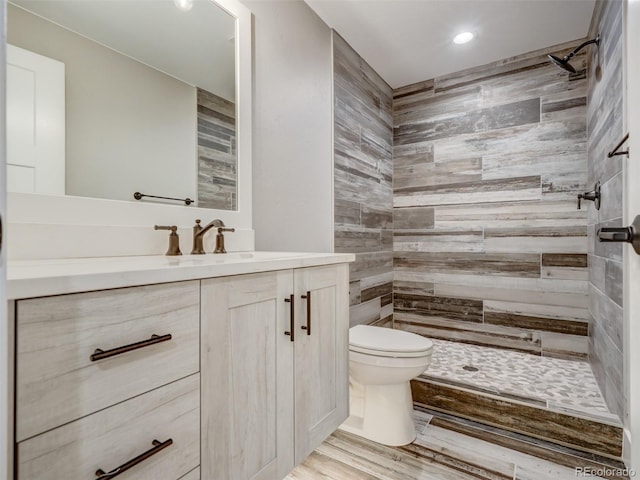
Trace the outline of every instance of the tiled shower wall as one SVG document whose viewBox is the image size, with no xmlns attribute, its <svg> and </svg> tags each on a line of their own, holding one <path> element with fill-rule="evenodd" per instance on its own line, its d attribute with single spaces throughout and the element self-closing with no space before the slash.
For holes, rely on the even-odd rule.
<svg viewBox="0 0 640 480">
<path fill-rule="evenodd" d="M 397 89 L 393 93 L 394 141 L 393 170 L 394 216 L 394 327 L 438 338 L 513 349 L 541 355 L 586 357 L 588 350 L 587 208 L 577 211 L 577 194 L 587 187 L 587 132 L 586 125 L 587 81 L 585 73 L 570 74 L 550 64 L 545 54 L 565 55 L 577 41 Z M 586 55 L 582 52 L 571 62 L 580 70 L 585 69 Z"/>
<path fill-rule="evenodd" d="M 237 151 L 236 146 L 235 103 L 229 101 L 205 90 L 197 88 L 197 120 L 198 142 L 198 207 L 228 210 L 235 210 L 237 206 Z"/>
<path fill-rule="evenodd" d="M 393 215 L 392 210 L 392 114 L 391 110 L 392 90 L 380 76 L 337 34 L 333 32 L 334 92 L 334 181 L 335 251 L 356 253 L 356 261 L 350 265 L 350 288 L 351 324 L 374 324 L 389 325 L 393 315 L 392 292 L 393 269 L 392 258 Z"/>
<path fill-rule="evenodd" d="M 623 383 L 623 268 L 623 243 L 600 243 L 596 238 L 596 230 L 602 226 L 622 226 L 623 206 L 623 157 L 607 158 L 607 153 L 624 137 L 623 108 L 623 35 L 622 2 L 618 0 L 597 1 L 589 36 L 601 35 L 600 48 L 590 50 L 590 65 L 588 83 L 588 105 L 587 114 L 588 136 L 588 177 L 590 186 L 599 180 L 602 184 L 602 204 L 599 212 L 590 205 L 588 234 L 589 246 L 589 311 L 591 320 L 590 333 L 590 361 L 601 390 L 610 410 L 623 417 L 625 410 Z"/>
</svg>

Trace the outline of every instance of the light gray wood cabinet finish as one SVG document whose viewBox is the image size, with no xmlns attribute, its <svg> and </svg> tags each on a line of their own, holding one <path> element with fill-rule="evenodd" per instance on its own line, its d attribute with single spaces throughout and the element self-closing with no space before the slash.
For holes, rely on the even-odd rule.
<svg viewBox="0 0 640 480">
<path fill-rule="evenodd" d="M 202 479 L 246 480 L 281 479 L 294 467 L 293 452 L 294 427 L 293 406 L 293 377 L 292 372 L 293 344 L 284 332 L 290 329 L 288 304 L 283 301 L 292 293 L 293 275 L 291 270 L 207 280 L 203 280 L 201 300 L 202 406 Z"/>
<path fill-rule="evenodd" d="M 201 480 L 200 472 L 200 468 L 198 467 L 190 472 L 184 476 L 179 479 L 181 480 Z"/>
<path fill-rule="evenodd" d="M 348 408 L 348 264 L 206 280 L 202 281 L 201 311 L 202 395 L 202 478 L 233 480 L 261 479 L 278 480 L 284 477 L 347 418 Z M 302 327 L 307 325 L 306 300 L 300 297 L 311 290 L 312 333 L 308 336 Z M 295 342 L 285 332 L 292 331 L 290 304 L 284 301 L 294 295 L 294 322 Z"/>
<path fill-rule="evenodd" d="M 18 444 L 18 480 L 33 480 L 90 479 L 96 477 L 95 473 L 98 468 L 108 472 L 151 448 L 153 439 L 162 442 L 172 438 L 172 444 L 139 464 L 123 475 L 123 478 L 166 480 L 176 480 L 199 465 L 199 430 L 200 420 L 199 397 L 199 375 L 195 374 L 188 377 L 35 437 Z"/>
<path fill-rule="evenodd" d="M 295 345 L 295 464 L 300 463 L 340 425 L 348 417 L 348 321 L 349 313 L 348 282 L 349 275 L 348 266 L 344 265 L 299 269 L 295 271 L 294 282 L 298 306 L 296 314 L 297 319 Z M 311 299 L 311 335 L 300 327 L 307 325 L 307 299 L 302 299 L 300 295 L 308 295 L 309 291 Z"/>
<path fill-rule="evenodd" d="M 25 300 L 17 302 L 17 442 L 22 441 L 33 436 L 196 372 L 199 368 L 198 344 L 199 320 L 199 281 L 183 282 Z M 106 350 L 148 339 L 154 334 L 162 335 L 171 333 L 172 340 L 92 363 L 90 356 L 98 348 Z"/>
<path fill-rule="evenodd" d="M 17 438 L 19 479 L 93 478 L 96 469 L 111 470 L 151 448 L 153 440 L 174 439 L 174 444 L 131 470 L 131 478 L 177 479 L 280 480 L 343 422 L 348 414 L 348 388 L 349 266 L 341 264 L 34 299 L 18 301 L 17 310 Z M 96 348 L 105 350 L 168 333 L 173 335 L 172 340 L 96 362 L 89 361 Z M 311 292 L 311 336 L 302 327 L 307 325 L 307 292 Z M 284 300 L 294 297 L 293 323 L 290 305 Z M 293 329 L 295 341 L 285 334 Z"/>
</svg>

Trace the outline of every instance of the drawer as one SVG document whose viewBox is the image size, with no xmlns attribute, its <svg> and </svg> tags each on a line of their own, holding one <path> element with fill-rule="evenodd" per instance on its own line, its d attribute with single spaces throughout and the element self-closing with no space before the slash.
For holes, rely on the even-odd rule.
<svg viewBox="0 0 640 480">
<path fill-rule="evenodd" d="M 178 480 L 199 465 L 200 452 L 200 408 L 199 373 L 188 377 L 35 437 L 18 444 L 18 480 L 70 480 L 95 479 L 97 470 L 111 471 L 153 448 L 154 440 L 164 443 L 173 442 L 118 476 L 118 480 L 148 479 L 159 480 Z"/>
<path fill-rule="evenodd" d="M 25 300 L 17 302 L 16 388 L 17 402 L 16 440 L 21 441 L 46 431 L 199 371 L 199 281 L 173 283 Z M 105 351 L 151 339 L 153 335 L 164 336 L 170 334 L 172 339 L 94 361 L 90 359 L 97 349 Z"/>
</svg>

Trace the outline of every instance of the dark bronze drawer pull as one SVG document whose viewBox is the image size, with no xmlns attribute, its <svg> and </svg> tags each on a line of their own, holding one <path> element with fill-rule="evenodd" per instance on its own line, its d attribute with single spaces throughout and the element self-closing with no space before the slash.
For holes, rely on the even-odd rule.
<svg viewBox="0 0 640 480">
<path fill-rule="evenodd" d="M 98 469 L 95 473 L 97 477 L 97 480 L 108 480 L 114 478 L 151 457 L 157 453 L 171 445 L 173 442 L 171 438 L 163 442 L 154 439 L 152 443 L 154 446 L 152 448 L 120 466 L 108 472 L 104 472 L 102 469 Z"/>
<path fill-rule="evenodd" d="M 307 291 L 306 295 L 301 295 L 301 299 L 302 298 L 307 300 L 306 307 L 306 313 L 307 319 L 306 317 L 307 322 L 305 327 L 305 325 L 301 326 L 301 329 L 306 330 L 307 334 L 307 335 L 311 335 L 311 291 Z"/>
<path fill-rule="evenodd" d="M 290 304 L 290 330 L 284 332 L 284 334 L 290 336 L 290 341 L 294 343 L 295 337 L 295 329 L 294 331 L 295 325 L 294 314 L 295 310 L 294 305 L 294 299 L 295 297 L 292 293 L 289 298 L 285 298 L 284 301 Z"/>
<path fill-rule="evenodd" d="M 163 342 L 168 341 L 172 339 L 172 335 L 168 334 L 160 336 L 154 334 L 149 339 L 109 350 L 104 351 L 100 349 L 96 349 L 89 359 L 92 361 L 97 361 L 128 352 Z"/>
</svg>

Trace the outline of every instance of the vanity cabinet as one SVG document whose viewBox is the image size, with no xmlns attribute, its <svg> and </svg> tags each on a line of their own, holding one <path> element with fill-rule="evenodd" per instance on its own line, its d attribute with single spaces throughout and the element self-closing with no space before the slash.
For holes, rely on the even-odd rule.
<svg viewBox="0 0 640 480">
<path fill-rule="evenodd" d="M 185 273 L 172 269 L 175 281 L 140 286 L 136 283 L 87 292 L 57 290 L 47 296 L 25 295 L 10 302 L 15 335 L 15 468 L 11 480 L 44 480 L 110 478 L 166 480 L 281 480 L 348 417 L 348 263 L 320 263 L 312 254 L 292 254 L 287 269 L 281 261 L 249 268 L 241 260 L 230 275 L 211 278 L 208 267 Z M 166 270 L 155 270 L 154 276 L 136 273 L 135 282 L 156 278 Z M 148 268 L 149 258 L 139 260 Z"/>
<path fill-rule="evenodd" d="M 201 307 L 202 443 L 202 479 L 243 480 L 282 479 L 339 425 L 348 416 L 348 265 L 339 264 L 207 280 L 202 281 Z"/>
</svg>

